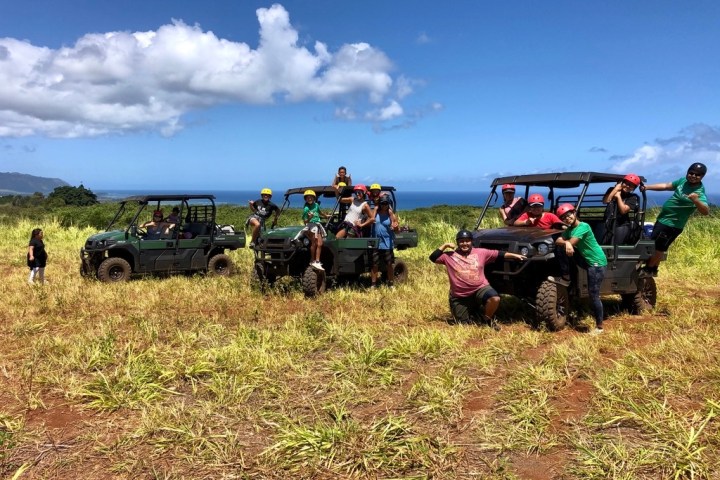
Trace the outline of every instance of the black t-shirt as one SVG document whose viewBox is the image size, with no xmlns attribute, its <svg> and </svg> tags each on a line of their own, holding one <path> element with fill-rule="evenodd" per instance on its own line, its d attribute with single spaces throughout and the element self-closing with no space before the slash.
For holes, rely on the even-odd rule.
<svg viewBox="0 0 720 480">
<path fill-rule="evenodd" d="M 33 252 L 34 262 L 30 262 L 29 257 L 29 251 L 27 255 L 28 262 L 28 266 L 33 267 L 37 267 L 44 268 L 46 264 L 47 259 L 47 255 L 44 243 L 41 239 L 35 238 L 30 240 L 29 245 L 33 247 Z"/>
<path fill-rule="evenodd" d="M 254 200 L 253 204 L 255 208 L 255 214 L 259 216 L 264 219 L 268 219 L 275 211 L 279 211 L 279 207 L 271 201 L 264 203 L 262 199 L 259 199 L 255 201 Z"/>
<path fill-rule="evenodd" d="M 625 214 L 618 214 L 616 222 L 617 225 L 624 225 L 630 221 L 629 214 L 631 212 L 636 212 L 639 207 L 639 199 L 638 194 L 621 192 L 621 196 L 626 205 L 630 208 L 629 212 Z M 604 216 L 605 222 L 612 221 L 617 211 L 617 200 L 614 198 L 607 204 Z M 607 190 L 606 195 L 614 188 L 612 187 Z"/>
</svg>

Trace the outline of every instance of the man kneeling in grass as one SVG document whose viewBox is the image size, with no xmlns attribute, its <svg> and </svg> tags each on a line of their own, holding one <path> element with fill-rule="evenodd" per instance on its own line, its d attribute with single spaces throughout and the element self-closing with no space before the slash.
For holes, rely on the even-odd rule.
<svg viewBox="0 0 720 480">
<path fill-rule="evenodd" d="M 467 230 L 460 230 L 456 236 L 457 247 L 454 243 L 444 243 L 430 255 L 430 260 L 434 263 L 445 265 L 449 279 L 450 287 L 449 301 L 451 312 L 456 322 L 465 323 L 481 320 L 496 330 L 501 330 L 494 317 L 500 303 L 500 296 L 491 286 L 484 273 L 485 265 L 498 259 L 508 258 L 521 261 L 525 260 L 526 256 L 496 250 L 472 247 L 472 233 Z M 449 248 L 454 250 L 445 252 Z"/>
</svg>

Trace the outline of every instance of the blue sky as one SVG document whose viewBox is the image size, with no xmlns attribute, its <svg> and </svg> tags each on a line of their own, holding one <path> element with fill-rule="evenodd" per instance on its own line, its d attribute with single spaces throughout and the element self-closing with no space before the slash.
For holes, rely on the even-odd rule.
<svg viewBox="0 0 720 480">
<path fill-rule="evenodd" d="M 713 1 L 545 2 L 322 0 L 273 3 L 253 1 L 127 0 L 0 0 L 0 170 L 58 178 L 93 189 L 278 189 L 329 182 L 339 165 L 346 165 L 355 182 L 379 182 L 410 190 L 486 190 L 490 180 L 499 175 L 553 171 L 592 170 L 642 174 L 652 183 L 674 180 L 694 161 L 705 162 L 710 170 L 704 181 L 710 193 L 720 192 L 720 3 Z"/>
</svg>

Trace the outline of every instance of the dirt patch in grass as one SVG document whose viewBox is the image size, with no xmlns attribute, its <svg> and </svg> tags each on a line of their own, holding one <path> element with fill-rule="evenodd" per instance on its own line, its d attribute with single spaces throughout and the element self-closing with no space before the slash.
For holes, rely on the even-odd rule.
<svg viewBox="0 0 720 480">
<path fill-rule="evenodd" d="M 512 469 L 518 478 L 525 480 L 547 480 L 560 478 L 563 476 L 564 466 L 567 461 L 567 454 L 563 451 L 554 451 L 556 452 L 547 453 L 540 455 L 515 455 L 510 458 L 510 464 Z"/>
</svg>

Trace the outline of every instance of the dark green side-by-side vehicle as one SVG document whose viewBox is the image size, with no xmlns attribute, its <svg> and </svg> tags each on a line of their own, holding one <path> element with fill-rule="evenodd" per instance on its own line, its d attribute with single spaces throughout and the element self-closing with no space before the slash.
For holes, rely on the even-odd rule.
<svg viewBox="0 0 720 480">
<path fill-rule="evenodd" d="M 118 282 L 127 280 L 133 275 L 184 273 L 200 272 L 219 275 L 230 275 L 232 268 L 232 261 L 225 252 L 245 247 L 245 232 L 235 232 L 233 227 L 216 225 L 216 207 L 213 195 L 179 195 L 149 195 L 129 197 L 120 202 L 118 210 L 104 232 L 93 235 L 87 239 L 80 252 L 81 262 L 80 272 L 85 277 L 94 277 L 104 282 Z M 177 217 L 167 220 L 166 234 L 150 234 L 142 226 L 145 221 L 152 219 L 153 212 L 162 211 L 165 219 L 175 206 L 178 212 Z"/>
<path fill-rule="evenodd" d="M 272 283 L 279 277 L 289 276 L 301 280 L 304 293 L 308 296 L 314 296 L 325 291 L 328 284 L 342 280 L 349 281 L 358 281 L 361 275 L 370 271 L 372 253 L 377 247 L 377 239 L 368 236 L 338 239 L 335 235 L 344 218 L 344 209 L 340 197 L 352 195 L 352 187 L 346 187 L 340 192 L 330 186 L 311 186 L 286 190 L 281 213 L 290 208 L 292 200 L 298 206 L 302 206 L 303 193 L 307 190 L 314 190 L 323 212 L 330 215 L 324 223 L 327 236 L 324 241 L 320 258 L 325 270 L 318 270 L 310 265 L 310 241 L 304 236 L 296 240 L 298 234 L 303 228 L 299 217 L 297 225 L 272 229 L 262 232 L 254 248 L 254 275 L 258 281 Z M 395 249 L 400 251 L 417 246 L 418 242 L 417 230 L 402 227 L 395 235 Z M 394 264 L 395 283 L 402 283 L 408 276 L 408 266 L 397 257 Z M 390 186 L 383 186 L 381 191 L 391 197 L 393 208 L 397 208 L 395 188 Z"/>
</svg>

